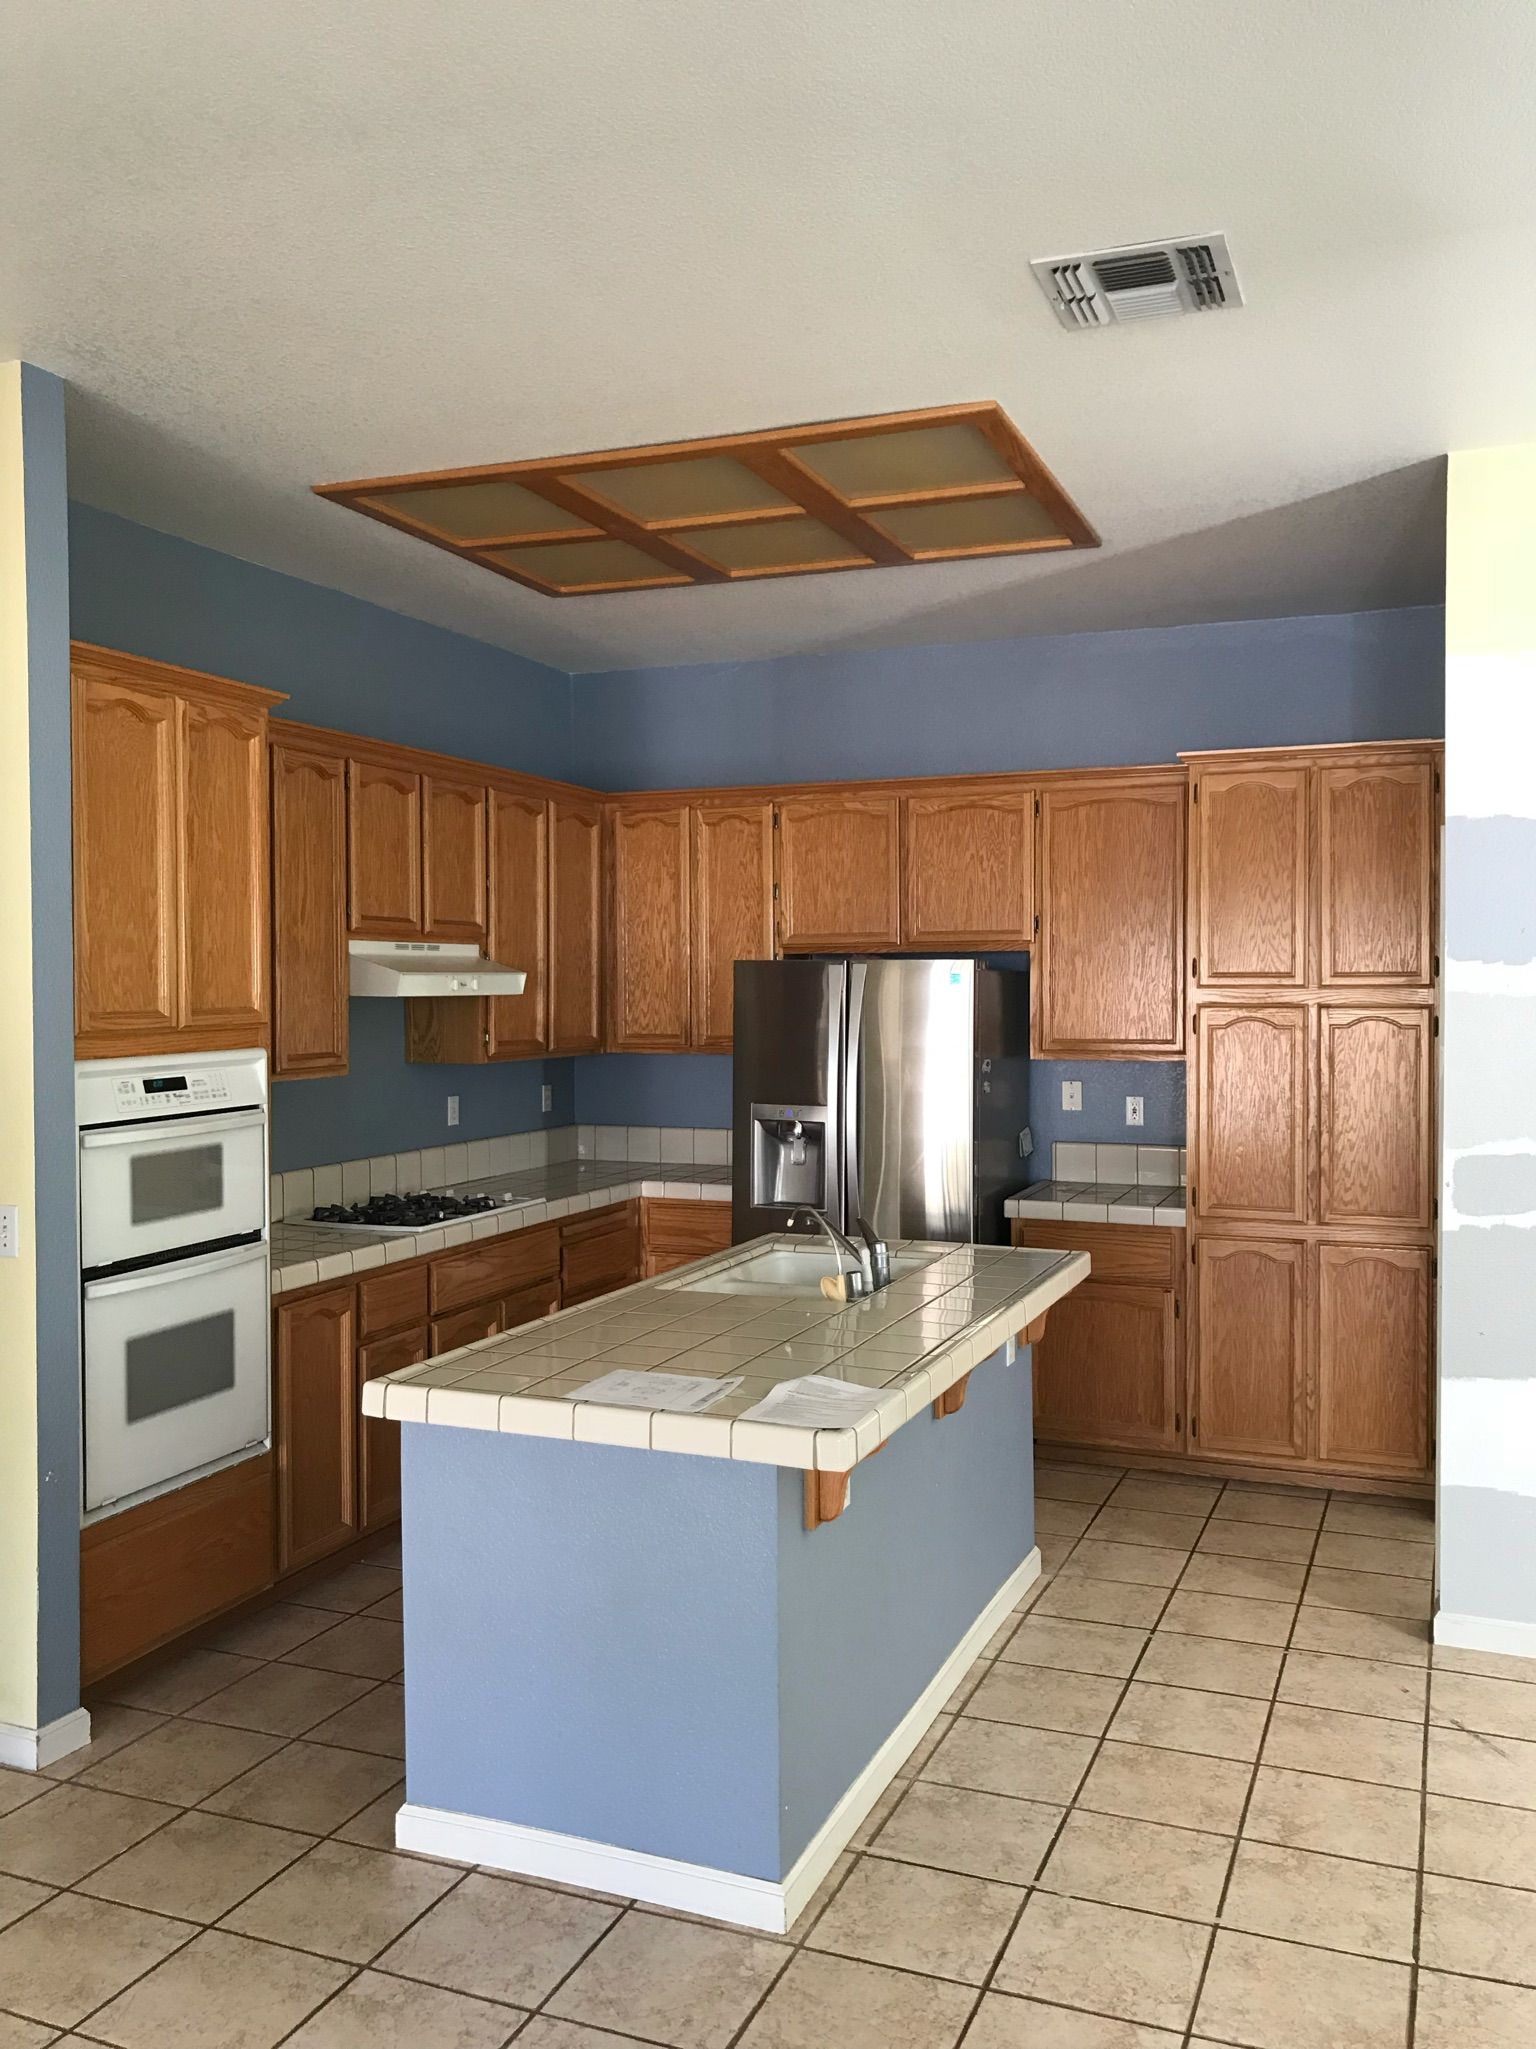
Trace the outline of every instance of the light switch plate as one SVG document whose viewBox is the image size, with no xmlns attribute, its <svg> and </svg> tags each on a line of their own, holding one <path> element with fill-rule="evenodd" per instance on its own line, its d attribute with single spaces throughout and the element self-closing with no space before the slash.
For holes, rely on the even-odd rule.
<svg viewBox="0 0 1536 2049">
<path fill-rule="evenodd" d="M 458 1126 L 460 1119 L 460 1100 L 458 1095 L 448 1095 L 447 1100 L 447 1126 L 452 1127 Z"/>
<path fill-rule="evenodd" d="M 548 1113 L 553 1110 L 553 1094 L 552 1085 L 544 1084 L 541 1088 L 541 1112 Z"/>
<path fill-rule="evenodd" d="M 1062 1108 L 1064 1112 L 1080 1112 L 1083 1106 L 1082 1099 L 1082 1081 L 1063 1081 L 1061 1085 L 1062 1093 Z"/>
</svg>

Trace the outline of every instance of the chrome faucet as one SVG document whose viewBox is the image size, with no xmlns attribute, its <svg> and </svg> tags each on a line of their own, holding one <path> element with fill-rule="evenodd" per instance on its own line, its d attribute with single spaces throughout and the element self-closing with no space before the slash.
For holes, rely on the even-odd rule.
<svg viewBox="0 0 1536 2049">
<path fill-rule="evenodd" d="M 858 1221 L 858 1228 L 864 1242 L 861 1246 L 837 1229 L 820 1211 L 809 1208 L 791 1212 L 788 1222 L 792 1231 L 801 1220 L 814 1224 L 826 1235 L 838 1259 L 838 1273 L 843 1274 L 842 1256 L 846 1253 L 862 1282 L 862 1292 L 868 1295 L 889 1284 L 891 1276 L 889 1252 L 884 1242 L 878 1238 L 862 1217 Z"/>
</svg>

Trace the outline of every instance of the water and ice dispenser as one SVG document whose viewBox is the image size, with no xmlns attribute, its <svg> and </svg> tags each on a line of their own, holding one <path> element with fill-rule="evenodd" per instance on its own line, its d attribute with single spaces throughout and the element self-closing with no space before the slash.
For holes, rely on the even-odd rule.
<svg viewBox="0 0 1536 2049">
<path fill-rule="evenodd" d="M 811 1208 L 825 1211 L 829 1200 L 829 1134 L 832 1119 L 827 1105 L 753 1104 L 751 1108 L 751 1200 L 753 1208 L 772 1209 Z"/>
</svg>

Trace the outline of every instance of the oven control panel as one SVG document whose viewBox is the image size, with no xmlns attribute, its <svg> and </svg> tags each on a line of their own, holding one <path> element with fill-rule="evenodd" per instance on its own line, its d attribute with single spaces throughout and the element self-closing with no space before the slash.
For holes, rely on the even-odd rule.
<svg viewBox="0 0 1536 2049">
<path fill-rule="evenodd" d="M 114 1085 L 115 1100 L 120 1104 L 130 1104 L 152 1110 L 169 1107 L 218 1107 L 229 1101 L 228 1079 L 220 1072 L 213 1073 L 119 1078 Z"/>
<path fill-rule="evenodd" d="M 266 1056 L 260 1049 L 247 1052 L 177 1055 L 148 1060 L 128 1058 L 78 1062 L 76 1068 L 76 1111 L 78 1127 L 85 1128 L 174 1117 L 264 1108 L 267 1094 Z"/>
</svg>

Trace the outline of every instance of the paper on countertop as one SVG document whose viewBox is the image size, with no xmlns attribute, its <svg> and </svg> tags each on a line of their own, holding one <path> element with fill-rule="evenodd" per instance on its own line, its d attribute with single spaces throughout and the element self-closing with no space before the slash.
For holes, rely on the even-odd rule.
<svg viewBox="0 0 1536 2049">
<path fill-rule="evenodd" d="M 876 1390 L 824 1375 L 808 1375 L 780 1383 L 737 1420 L 755 1420 L 802 1428 L 849 1428 L 872 1408 Z"/>
<path fill-rule="evenodd" d="M 627 1370 L 616 1370 L 564 1396 L 571 1401 L 590 1401 L 669 1412 L 696 1413 L 708 1409 L 714 1402 L 740 1387 L 742 1376 L 719 1379 L 709 1377 Z"/>
</svg>

